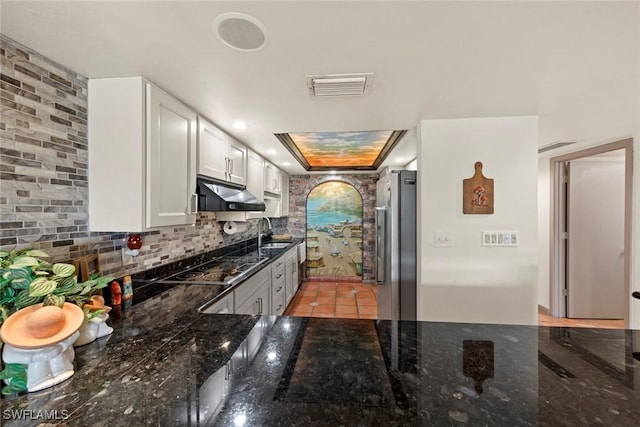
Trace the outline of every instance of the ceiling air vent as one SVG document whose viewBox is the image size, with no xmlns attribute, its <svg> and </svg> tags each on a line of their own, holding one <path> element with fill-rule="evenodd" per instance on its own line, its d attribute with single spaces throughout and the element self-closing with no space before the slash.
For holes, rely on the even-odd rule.
<svg viewBox="0 0 640 427">
<path fill-rule="evenodd" d="M 554 142 L 538 148 L 538 153 L 541 153 L 553 150 L 562 147 L 573 144 L 574 144 L 578 141 L 567 141 L 563 142 Z"/>
<path fill-rule="evenodd" d="M 319 75 L 307 76 L 307 87 L 311 96 L 320 97 L 357 96 L 361 96 L 368 95 L 373 82 L 373 73 L 362 73 L 358 74 L 341 74 Z"/>
</svg>

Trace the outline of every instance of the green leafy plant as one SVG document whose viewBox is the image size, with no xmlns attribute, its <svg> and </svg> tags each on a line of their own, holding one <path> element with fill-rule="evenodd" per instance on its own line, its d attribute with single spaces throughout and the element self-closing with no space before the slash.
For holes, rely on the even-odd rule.
<svg viewBox="0 0 640 427">
<path fill-rule="evenodd" d="M 25 249 L 17 251 L 5 252 L 0 251 L 0 325 L 12 314 L 22 308 L 40 303 L 62 307 L 65 302 L 73 303 L 82 308 L 83 304 L 90 301 L 91 297 L 98 290 L 107 286 L 114 278 L 109 276 L 101 277 L 93 274 L 90 279 L 83 283 L 78 283 L 74 265 L 62 263 L 50 263 L 42 259 L 50 257 L 45 251 L 30 249 Z M 9 384 L 2 388 L 2 394 L 9 395 L 17 393 L 26 389 L 26 366 L 18 364 L 6 364 L 0 372 L 0 380 L 8 380 Z M 84 310 L 87 320 L 101 313 Z M 3 344 L 0 339 L 0 350 Z"/>
</svg>

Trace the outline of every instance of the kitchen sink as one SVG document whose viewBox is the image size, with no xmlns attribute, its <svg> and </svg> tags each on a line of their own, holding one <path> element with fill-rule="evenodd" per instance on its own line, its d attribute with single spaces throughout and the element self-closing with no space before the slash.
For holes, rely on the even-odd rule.
<svg viewBox="0 0 640 427">
<path fill-rule="evenodd" d="M 291 243 L 283 242 L 271 242 L 273 243 L 268 243 L 262 244 L 261 248 L 264 249 L 280 249 L 285 248 L 291 245 Z"/>
</svg>

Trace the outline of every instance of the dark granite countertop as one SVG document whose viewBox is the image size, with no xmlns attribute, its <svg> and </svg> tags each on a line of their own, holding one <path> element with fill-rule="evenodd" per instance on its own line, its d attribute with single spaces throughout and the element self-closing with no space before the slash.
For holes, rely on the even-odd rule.
<svg viewBox="0 0 640 427">
<path fill-rule="evenodd" d="M 350 426 L 466 425 L 573 426 L 577 425 L 640 426 L 640 363 L 631 357 L 631 346 L 640 340 L 640 331 L 439 323 L 197 314 L 198 299 L 208 297 L 200 285 L 178 286 L 133 308 L 131 315 L 120 319 L 113 335 L 76 349 L 76 373 L 70 380 L 49 389 L 3 401 L 3 417 L 7 410 L 55 411 L 69 416 L 57 425 L 133 426 L 143 425 Z M 41 420 L 3 420 L 6 426 L 38 425 Z"/>
<path fill-rule="evenodd" d="M 200 314 L 197 308 L 220 292 L 215 285 L 171 285 L 121 313 L 112 313 L 113 334 L 76 349 L 76 374 L 61 384 L 42 391 L 2 400 L 2 426 L 58 425 L 81 426 L 184 426 L 383 426 L 446 425 L 573 426 L 579 425 L 640 426 L 640 363 L 631 356 L 640 346 L 640 331 L 467 324 Z M 23 419 L 11 419 L 21 413 Z"/>
</svg>

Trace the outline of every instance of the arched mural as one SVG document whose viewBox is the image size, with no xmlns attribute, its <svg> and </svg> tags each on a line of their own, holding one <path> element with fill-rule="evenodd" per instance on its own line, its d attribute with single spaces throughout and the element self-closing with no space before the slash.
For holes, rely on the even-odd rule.
<svg viewBox="0 0 640 427">
<path fill-rule="evenodd" d="M 358 190 L 348 183 L 339 181 L 328 181 L 320 184 L 311 190 L 307 196 L 306 209 L 307 277 L 347 277 L 362 278 L 363 199 Z"/>
</svg>

